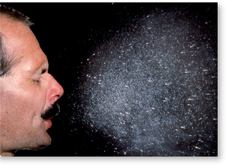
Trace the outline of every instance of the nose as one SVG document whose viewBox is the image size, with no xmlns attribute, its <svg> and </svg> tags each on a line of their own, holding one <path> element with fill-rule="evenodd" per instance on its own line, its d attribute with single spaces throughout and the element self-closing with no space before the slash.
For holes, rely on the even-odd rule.
<svg viewBox="0 0 226 165">
<path fill-rule="evenodd" d="M 63 95 L 64 91 L 63 87 L 62 87 L 52 75 L 50 75 L 50 80 L 51 78 L 50 85 L 47 95 L 47 98 L 50 104 L 52 105 Z"/>
</svg>

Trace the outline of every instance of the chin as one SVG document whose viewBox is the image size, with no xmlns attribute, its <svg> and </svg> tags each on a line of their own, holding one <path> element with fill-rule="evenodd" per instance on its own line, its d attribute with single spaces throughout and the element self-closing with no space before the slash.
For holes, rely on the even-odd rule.
<svg viewBox="0 0 226 165">
<path fill-rule="evenodd" d="M 46 132 L 44 136 L 41 138 L 41 136 L 39 140 L 38 138 L 38 144 L 35 146 L 30 149 L 32 150 L 37 150 L 42 149 L 49 146 L 50 144 L 51 146 L 51 140 L 52 142 L 51 138 L 47 132 Z"/>
<path fill-rule="evenodd" d="M 43 145 L 42 146 L 46 147 L 52 144 L 51 143 L 52 140 L 49 134 L 46 132 L 45 135 L 43 142 Z"/>
</svg>

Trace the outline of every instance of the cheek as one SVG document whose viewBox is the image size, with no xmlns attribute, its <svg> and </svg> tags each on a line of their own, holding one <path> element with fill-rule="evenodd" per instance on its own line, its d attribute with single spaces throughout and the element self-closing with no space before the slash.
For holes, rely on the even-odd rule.
<svg viewBox="0 0 226 165">
<path fill-rule="evenodd" d="M 13 90 L 13 92 L 9 91 L 3 91 L 5 92 L 1 94 L 1 111 L 2 121 L 4 120 L 3 124 L 10 128 L 21 127 L 23 128 L 27 126 L 32 126 L 36 125 L 41 122 L 40 121 L 40 116 L 44 108 L 45 104 L 45 96 L 40 93 L 41 92 L 34 92 L 34 90 L 31 92 L 24 91 L 22 92 L 18 90 Z"/>
</svg>

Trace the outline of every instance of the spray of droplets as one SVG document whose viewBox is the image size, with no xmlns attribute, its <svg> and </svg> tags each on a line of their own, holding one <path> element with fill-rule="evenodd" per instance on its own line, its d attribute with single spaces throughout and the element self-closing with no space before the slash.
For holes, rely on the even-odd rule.
<svg viewBox="0 0 226 165">
<path fill-rule="evenodd" d="M 216 46 L 217 38 L 216 26 L 211 19 L 216 19 L 211 14 L 208 16 L 198 15 L 184 9 L 166 8 L 156 8 L 139 18 L 134 19 L 130 26 L 122 28 L 120 32 L 96 48 L 87 60 L 89 61 L 83 69 L 79 84 L 79 88 L 75 89 L 81 101 L 74 103 L 75 111 L 82 111 L 81 116 L 85 126 L 90 129 L 101 132 L 103 137 L 112 139 L 115 143 L 114 151 L 121 155 L 159 156 L 182 155 L 217 155 L 217 44 Z M 201 9 L 206 10 L 208 14 L 208 8 Z"/>
</svg>

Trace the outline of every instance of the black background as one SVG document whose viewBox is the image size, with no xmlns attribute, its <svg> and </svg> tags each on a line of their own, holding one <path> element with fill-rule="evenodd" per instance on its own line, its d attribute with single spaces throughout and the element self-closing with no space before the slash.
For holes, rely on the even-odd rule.
<svg viewBox="0 0 226 165">
<path fill-rule="evenodd" d="M 72 123 L 70 119 L 73 115 L 72 104 L 70 97 L 73 91 L 72 90 L 76 85 L 76 79 L 79 75 L 82 67 L 85 63 L 87 58 L 95 47 L 103 42 L 110 37 L 115 34 L 115 32 L 128 25 L 133 18 L 138 17 L 159 5 L 165 6 L 165 4 L 137 3 L 5 3 L 5 5 L 10 6 L 30 17 L 31 20 L 35 25 L 31 27 L 48 59 L 50 64 L 50 68 L 49 72 L 54 76 L 63 87 L 65 91 L 64 95 L 59 101 L 62 110 L 58 117 L 53 118 L 53 127 L 48 131 L 52 139 L 52 145 L 44 149 L 36 151 L 17 151 L 16 156 L 117 156 L 117 154 L 112 151 L 114 150 L 108 143 L 108 139 L 103 139 L 101 135 L 92 133 L 81 123 Z M 200 9 L 202 5 L 196 4 L 190 7 L 195 11 Z"/>
</svg>

